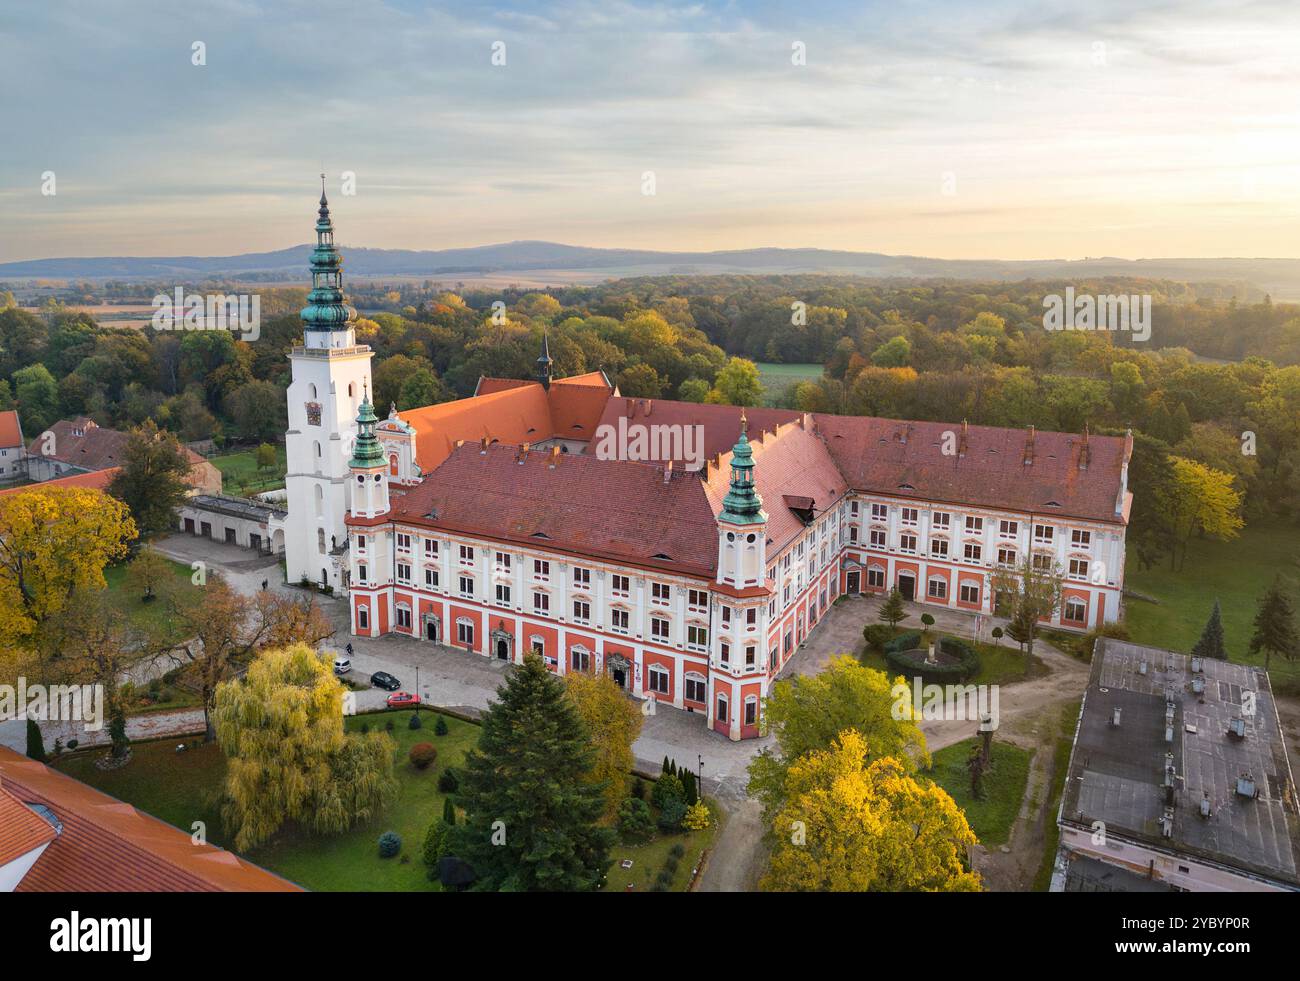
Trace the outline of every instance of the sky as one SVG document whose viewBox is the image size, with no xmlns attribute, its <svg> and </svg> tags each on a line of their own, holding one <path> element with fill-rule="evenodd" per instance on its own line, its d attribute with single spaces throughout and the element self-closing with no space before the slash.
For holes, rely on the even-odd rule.
<svg viewBox="0 0 1300 981">
<path fill-rule="evenodd" d="M 953 258 L 1300 256 L 1300 5 L 1295 0 L 1146 2 L 1139 0 L 896 0 L 835 3 L 695 2 L 420 3 L 413 0 L 195 0 L 45 0 L 0 8 L 0 261 L 69 256 L 224 255 L 275 250 L 310 241 L 321 170 L 325 171 L 341 245 L 433 250 L 532 239 L 587 246 L 685 250 L 814 247 Z"/>
</svg>

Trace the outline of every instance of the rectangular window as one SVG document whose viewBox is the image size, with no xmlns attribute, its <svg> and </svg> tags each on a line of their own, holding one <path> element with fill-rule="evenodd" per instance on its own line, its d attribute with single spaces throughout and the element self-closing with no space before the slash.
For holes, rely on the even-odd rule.
<svg viewBox="0 0 1300 981">
<path fill-rule="evenodd" d="M 573 567 L 573 586 L 580 588 L 590 588 L 590 569 L 579 567 Z"/>
<path fill-rule="evenodd" d="M 1086 621 L 1086 606 L 1083 601 L 1074 597 L 1067 599 L 1065 605 L 1064 620 L 1070 622 L 1082 624 Z"/>
<path fill-rule="evenodd" d="M 901 520 L 903 524 L 910 525 L 914 525 L 918 523 L 919 517 L 919 509 L 911 507 L 903 507 L 901 510 Z"/>
<path fill-rule="evenodd" d="M 980 562 L 982 554 L 982 546 L 978 544 L 968 542 L 964 544 L 964 557 L 967 562 Z"/>
<path fill-rule="evenodd" d="M 704 680 L 688 676 L 685 680 L 685 700 L 703 704 L 706 699 L 706 684 Z"/>
<path fill-rule="evenodd" d="M 1071 558 L 1069 561 L 1069 568 L 1068 573 L 1070 578 L 1084 580 L 1088 578 L 1089 567 L 1090 563 L 1088 559 L 1080 558 Z"/>
<path fill-rule="evenodd" d="M 900 536 L 900 549 L 905 552 L 915 552 L 917 544 L 917 538 L 914 534 L 906 533 Z"/>
<path fill-rule="evenodd" d="M 855 526 L 849 526 L 849 538 L 850 542 L 854 543 L 858 542 L 858 528 Z"/>
<path fill-rule="evenodd" d="M 534 612 L 540 615 L 549 616 L 549 596 L 546 592 L 533 591 L 533 602 Z"/>
<path fill-rule="evenodd" d="M 998 565 L 1004 567 L 1014 567 L 1016 563 L 1016 553 L 1014 549 L 1006 548 L 999 548 L 997 555 Z"/>
<path fill-rule="evenodd" d="M 931 541 L 931 546 L 930 551 L 933 556 L 942 558 L 947 557 L 949 550 L 949 543 L 946 539 L 936 538 Z"/>
<path fill-rule="evenodd" d="M 474 547 L 470 546 L 462 545 L 459 548 L 459 557 L 462 562 L 471 563 L 474 561 L 475 555 Z"/>
<path fill-rule="evenodd" d="M 707 608 L 708 604 L 708 592 L 703 590 L 690 589 L 688 592 L 688 606 L 693 609 L 702 610 Z"/>
<path fill-rule="evenodd" d="M 724 642 L 720 644 L 720 662 L 724 667 L 730 664 L 730 645 Z"/>
<path fill-rule="evenodd" d="M 999 534 L 1004 537 L 1016 537 L 1018 534 L 1018 522 L 1004 519 L 999 521 Z"/>
<path fill-rule="evenodd" d="M 748 645 L 745 649 L 745 666 L 748 668 L 752 668 L 756 666 L 756 647 L 752 645 Z"/>
<path fill-rule="evenodd" d="M 729 625 L 731 621 L 732 608 L 724 604 L 720 605 L 721 621 L 724 625 Z"/>
<path fill-rule="evenodd" d="M 1077 548 L 1086 549 L 1090 547 L 1091 541 L 1091 531 L 1080 529 L 1073 529 L 1071 535 L 1072 545 Z"/>
<path fill-rule="evenodd" d="M 1047 544 L 1052 544 L 1054 537 L 1054 527 L 1045 525 L 1034 525 L 1034 539 L 1036 543 Z"/>
<path fill-rule="evenodd" d="M 509 572 L 512 567 L 512 558 L 511 553 L 497 552 L 495 557 L 496 567 L 503 572 Z"/>
<path fill-rule="evenodd" d="M 962 583 L 960 587 L 960 600 L 965 603 L 976 604 L 980 603 L 980 591 L 978 586 L 968 583 Z"/>
<path fill-rule="evenodd" d="M 886 521 L 888 516 L 888 507 L 884 504 L 873 503 L 871 506 L 871 519 L 879 521 Z"/>
<path fill-rule="evenodd" d="M 940 599 L 946 598 L 947 582 L 943 579 L 930 579 L 928 585 L 928 594 L 931 598 Z"/>
<path fill-rule="evenodd" d="M 983 534 L 983 518 L 974 516 L 966 516 L 965 521 L 965 534 Z"/>
<path fill-rule="evenodd" d="M 368 608 L 364 606 L 357 607 L 357 616 L 358 628 L 362 630 L 368 629 L 369 623 Z"/>
<path fill-rule="evenodd" d="M 549 561 L 545 560 L 534 560 L 534 577 L 544 579 L 549 578 Z"/>
<path fill-rule="evenodd" d="M 458 643 L 467 646 L 472 647 L 474 643 L 474 628 L 472 623 L 464 622 L 457 622 L 457 635 Z"/>
<path fill-rule="evenodd" d="M 496 604 L 504 606 L 509 606 L 511 602 L 511 587 L 506 584 L 497 584 L 495 588 L 495 592 Z"/>
<path fill-rule="evenodd" d="M 576 623 L 588 623 L 590 619 L 590 606 L 589 602 L 581 600 L 574 600 L 573 605 L 573 617 Z"/>
<path fill-rule="evenodd" d="M 439 574 L 437 569 L 433 568 L 425 568 L 425 586 L 431 588 L 437 588 L 439 584 Z"/>
<path fill-rule="evenodd" d="M 932 515 L 932 527 L 937 530 L 939 529 L 946 530 L 950 529 L 951 514 L 941 512 L 937 512 Z"/>
<path fill-rule="evenodd" d="M 882 529 L 872 529 L 870 532 L 870 546 L 874 548 L 885 548 L 887 544 L 887 532 Z"/>
<path fill-rule="evenodd" d="M 656 640 L 664 642 L 668 641 L 670 633 L 670 625 L 668 620 L 657 617 L 651 617 L 651 635 Z"/>
<path fill-rule="evenodd" d="M 461 575 L 459 582 L 460 595 L 465 598 L 473 598 L 474 594 L 474 578 Z"/>
<path fill-rule="evenodd" d="M 620 609 L 611 609 L 611 629 L 618 633 L 629 633 L 629 616 L 628 611 Z"/>
<path fill-rule="evenodd" d="M 670 676 L 669 672 L 658 665 L 652 665 L 648 672 L 649 691 L 666 695 L 670 692 Z"/>
<path fill-rule="evenodd" d="M 1054 560 L 1052 555 L 1048 553 L 1035 553 L 1032 558 L 1032 568 L 1037 571 L 1044 572 L 1048 572 L 1052 571 L 1055 565 Z"/>
<path fill-rule="evenodd" d="M 356 538 L 358 551 L 365 551 L 366 547 L 366 535 L 357 535 Z"/>
<path fill-rule="evenodd" d="M 405 584 L 410 583 L 411 567 L 408 563 L 398 562 L 396 565 L 396 577 L 398 582 Z"/>
<path fill-rule="evenodd" d="M 874 588 L 883 588 L 885 585 L 885 572 L 883 568 L 875 567 L 868 568 L 867 579 L 868 586 Z"/>
<path fill-rule="evenodd" d="M 573 670 L 586 673 L 590 671 L 590 653 L 584 649 L 576 648 L 571 651 L 571 661 Z"/>
<path fill-rule="evenodd" d="M 411 612 L 408 607 L 398 606 L 396 609 L 397 627 L 409 629 L 411 626 Z"/>
<path fill-rule="evenodd" d="M 690 649 L 697 650 L 705 650 L 708 645 L 708 631 L 706 627 L 695 625 L 688 625 L 687 630 L 687 645 Z"/>
<path fill-rule="evenodd" d="M 611 578 L 611 588 L 614 593 L 620 595 L 628 595 L 630 591 L 630 586 L 629 577 L 624 575 L 614 574 Z"/>
<path fill-rule="evenodd" d="M 396 546 L 398 551 L 409 552 L 411 549 L 411 535 L 404 533 L 398 533 L 396 536 Z"/>
<path fill-rule="evenodd" d="M 756 700 L 746 700 L 745 705 L 744 725 L 749 726 L 756 725 L 758 704 Z"/>
<path fill-rule="evenodd" d="M 652 600 L 663 603 L 668 603 L 671 598 L 671 587 L 666 584 L 655 582 L 652 585 Z"/>
<path fill-rule="evenodd" d="M 749 626 L 755 626 L 757 623 L 757 608 L 750 608 L 746 610 L 746 624 Z"/>
<path fill-rule="evenodd" d="M 358 566 L 358 581 L 363 583 L 367 582 L 368 573 L 366 565 L 362 564 Z"/>
<path fill-rule="evenodd" d="M 437 541 L 432 539 L 424 539 L 424 553 L 427 558 L 437 558 L 439 550 Z"/>
</svg>

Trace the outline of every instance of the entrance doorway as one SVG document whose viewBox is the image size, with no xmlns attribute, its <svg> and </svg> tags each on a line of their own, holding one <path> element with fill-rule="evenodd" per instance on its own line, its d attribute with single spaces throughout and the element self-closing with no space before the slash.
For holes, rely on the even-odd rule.
<svg viewBox="0 0 1300 981">
<path fill-rule="evenodd" d="M 425 635 L 426 639 L 437 644 L 438 638 L 438 626 L 436 622 L 429 620 L 425 622 Z"/>
<path fill-rule="evenodd" d="M 626 690 L 629 686 L 629 680 L 631 668 L 630 662 L 624 657 L 614 653 L 608 659 L 607 663 L 609 675 L 618 686 Z"/>
<path fill-rule="evenodd" d="M 846 592 L 850 594 L 856 594 L 860 593 L 860 572 L 856 571 L 851 571 L 847 573 L 846 582 Z"/>
<path fill-rule="evenodd" d="M 898 577 L 898 588 L 904 599 L 911 602 L 915 598 L 916 581 L 915 576 L 909 572 L 901 572 Z"/>
<path fill-rule="evenodd" d="M 509 660 L 509 644 L 503 637 L 497 640 L 495 649 L 497 659 L 504 660 Z"/>
</svg>

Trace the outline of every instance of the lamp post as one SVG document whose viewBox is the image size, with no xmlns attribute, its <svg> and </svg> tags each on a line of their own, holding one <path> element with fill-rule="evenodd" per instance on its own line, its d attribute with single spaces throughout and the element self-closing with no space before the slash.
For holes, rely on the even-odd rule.
<svg viewBox="0 0 1300 981">
<path fill-rule="evenodd" d="M 703 796 L 702 773 L 702 755 L 697 754 L 697 782 L 699 795 Z"/>
<path fill-rule="evenodd" d="M 421 698 L 421 691 L 419 683 L 419 670 L 418 665 L 415 668 L 415 675 L 416 679 L 415 686 L 415 694 L 416 698 L 415 707 L 415 714 L 419 714 Z"/>
</svg>

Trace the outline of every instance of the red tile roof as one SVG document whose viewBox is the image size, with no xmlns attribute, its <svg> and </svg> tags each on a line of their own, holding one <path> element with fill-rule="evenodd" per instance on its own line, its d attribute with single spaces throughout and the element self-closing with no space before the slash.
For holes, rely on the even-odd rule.
<svg viewBox="0 0 1300 981">
<path fill-rule="evenodd" d="M 416 457 L 420 467 L 426 474 L 441 464 L 460 440 L 477 442 L 484 438 L 506 444 L 535 443 L 554 438 L 586 442 L 592 439 L 598 421 L 612 390 L 601 372 L 554 381 L 548 391 L 538 382 L 485 378 L 480 379 L 477 396 L 401 412 L 399 417 L 416 430 Z"/>
<path fill-rule="evenodd" d="M 8 448 L 24 445 L 17 410 L 0 411 L 0 447 Z"/>
<path fill-rule="evenodd" d="M 966 426 L 964 453 L 943 454 L 945 436 L 960 449 L 963 427 L 959 424 L 817 414 L 814 418 L 832 458 L 851 486 L 860 491 L 958 505 L 969 505 L 1115 522 L 1124 521 L 1123 503 L 1120 499 L 1121 471 L 1131 451 L 1131 441 L 1120 437 L 1091 436 L 1088 441 L 1090 456 L 1086 470 L 1079 467 L 1083 446 L 1082 434 L 1036 432 L 1031 466 L 1024 463 L 1029 430 Z"/>
<path fill-rule="evenodd" d="M 754 482 L 768 516 L 767 537 L 771 545 L 770 558 L 801 534 L 806 526 L 797 510 L 810 505 L 818 514 L 830 507 L 847 492 L 848 487 L 823 442 L 813 431 L 811 421 L 801 417 L 801 422 L 781 424 L 774 432 L 757 434 L 751 440 L 754 463 Z M 705 479 L 710 500 L 715 512 L 722 511 L 722 501 L 729 489 L 731 452 L 729 448 L 717 465 L 707 465 Z"/>
<path fill-rule="evenodd" d="M 394 520 L 552 550 L 707 576 L 716 575 L 716 527 L 714 515 L 699 475 L 675 471 L 666 478 L 661 468 L 639 463 L 601 460 L 593 455 L 532 450 L 525 455 L 515 447 L 467 443 L 454 450 L 436 470 L 394 503 Z"/>
<path fill-rule="evenodd" d="M 0 784 L 0 867 L 54 840 L 56 833 L 53 826 Z"/>
<path fill-rule="evenodd" d="M 52 812 L 63 828 L 16 888 L 18 892 L 271 891 L 299 891 L 299 887 L 213 845 L 194 845 L 190 835 L 50 768 L 0 746 L 0 788 L 24 804 L 42 804 Z"/>
<path fill-rule="evenodd" d="M 102 490 L 106 490 L 115 475 L 120 471 L 121 467 L 112 467 L 108 469 L 76 474 L 37 483 L 32 483 L 4 489 L 0 489 L 0 496 L 53 487 L 76 487 Z"/>
<path fill-rule="evenodd" d="M 792 410 L 757 407 L 745 409 L 736 406 L 693 403 L 665 400 L 620 397 L 609 398 L 597 427 L 607 425 L 617 429 L 619 417 L 627 418 L 628 424 L 701 426 L 704 439 L 703 456 L 708 459 L 730 453 L 740 433 L 742 410 L 747 414 L 751 439 L 763 432 L 772 432 L 779 424 L 797 421 L 801 413 Z M 654 462 L 665 462 L 654 456 Z"/>
<path fill-rule="evenodd" d="M 45 457 L 89 471 L 99 470 L 121 465 L 125 459 L 126 445 L 130 437 L 128 433 L 98 426 L 90 419 L 80 417 L 73 420 L 60 420 L 32 440 L 28 450 L 31 455 Z M 208 463 L 203 457 L 188 448 L 183 448 L 191 463 L 197 466 Z M 54 438 L 50 447 L 53 451 L 46 454 L 47 435 L 52 433 Z"/>
</svg>

